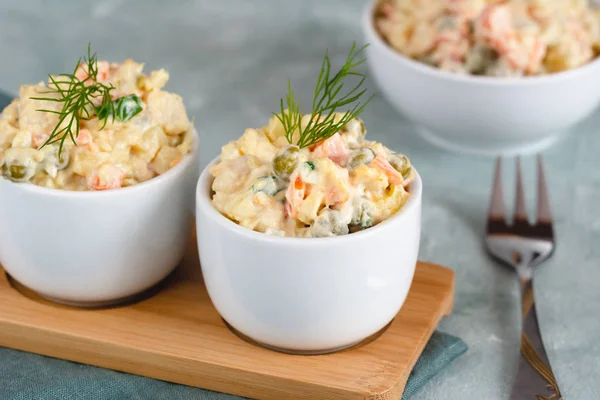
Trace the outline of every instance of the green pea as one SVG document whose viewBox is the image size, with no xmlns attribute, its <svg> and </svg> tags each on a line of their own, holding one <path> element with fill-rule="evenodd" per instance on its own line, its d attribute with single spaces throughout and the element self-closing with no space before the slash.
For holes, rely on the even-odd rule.
<svg viewBox="0 0 600 400">
<path fill-rule="evenodd" d="M 358 131 L 359 135 L 359 136 L 364 137 L 366 134 L 366 130 L 364 122 L 359 118 L 355 118 L 347 123 L 342 129 L 343 134 L 344 133 L 350 133 L 354 131 Z"/>
<path fill-rule="evenodd" d="M 389 157 L 389 162 L 396 170 L 402 174 L 403 178 L 408 178 L 412 170 L 411 164 L 408 158 L 405 155 L 393 153 Z"/>
<path fill-rule="evenodd" d="M 358 118 L 358 120 L 360 123 L 361 131 L 360 131 L 362 136 L 364 137 L 366 134 L 366 128 L 364 122 L 363 123 L 362 119 Z"/>
<path fill-rule="evenodd" d="M 43 159 L 42 166 L 47 172 L 50 170 L 57 171 L 65 169 L 68 165 L 70 160 L 70 155 L 71 147 L 67 145 L 63 149 L 59 155 L 59 145 L 50 145 L 43 148 L 39 150 L 43 155 Z"/>
<path fill-rule="evenodd" d="M 65 152 L 58 157 L 58 162 L 57 166 L 58 170 L 62 170 L 66 168 L 68 166 L 69 162 L 69 153 L 67 152 Z"/>
<path fill-rule="evenodd" d="M 9 166 L 5 165 L 2 169 L 2 173 L 8 178 L 13 181 L 18 182 L 22 182 L 27 180 L 27 168 L 23 165 L 11 165 Z"/>
<path fill-rule="evenodd" d="M 374 223 L 373 220 L 369 217 L 364 219 L 363 220 L 360 225 L 360 229 L 363 230 L 373 226 Z"/>
<path fill-rule="evenodd" d="M 273 196 L 280 190 L 277 183 L 277 179 L 273 176 L 264 176 L 258 178 L 253 185 L 252 189 L 254 193 L 264 193 Z"/>
<path fill-rule="evenodd" d="M 275 156 L 272 161 L 272 168 L 275 175 L 281 179 L 285 180 L 289 179 L 289 176 L 293 173 L 297 166 L 298 162 L 299 147 L 291 145 L 284 148 L 278 152 Z"/>
<path fill-rule="evenodd" d="M 354 169 L 360 166 L 360 165 L 367 164 L 374 160 L 375 156 L 374 152 L 370 148 L 364 147 L 359 149 L 352 152 L 348 161 L 348 168 Z"/>
<path fill-rule="evenodd" d="M 68 165 L 70 160 L 70 148 L 63 148 L 63 151 L 59 154 L 58 146 L 56 146 L 53 155 L 55 158 L 55 160 L 51 160 L 56 162 L 56 164 L 57 170 L 61 170 L 65 169 Z"/>
<path fill-rule="evenodd" d="M 344 223 L 340 212 L 336 210 L 325 208 L 320 212 L 318 216 L 313 222 L 310 228 L 311 237 L 327 237 L 344 235 L 349 233 L 349 227 Z"/>
<path fill-rule="evenodd" d="M 368 201 L 363 198 L 355 198 L 354 202 L 353 200 L 354 211 L 350 225 L 361 230 L 363 230 L 373 226 L 374 222 L 371 216 L 371 205 Z"/>
<path fill-rule="evenodd" d="M 26 173 L 26 169 L 25 166 L 19 165 L 13 165 L 9 167 L 9 171 L 11 179 L 19 180 L 24 178 Z"/>
</svg>

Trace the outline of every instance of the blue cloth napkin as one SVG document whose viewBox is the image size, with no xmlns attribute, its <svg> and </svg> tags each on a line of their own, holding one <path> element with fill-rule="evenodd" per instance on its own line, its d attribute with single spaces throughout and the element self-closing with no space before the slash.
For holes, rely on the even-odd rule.
<svg viewBox="0 0 600 400">
<path fill-rule="evenodd" d="M 0 92 L 0 112 L 9 104 L 13 97 L 1 91 Z"/>
<path fill-rule="evenodd" d="M 109 400 L 120 399 L 165 400 L 177 399 L 186 400 L 218 400 L 235 399 L 239 397 L 118 372 L 0 347 L 0 400 Z M 407 399 L 416 392 L 435 375 L 467 350 L 467 345 L 460 339 L 448 334 L 436 331 L 433 335 L 410 375 L 402 399 Z M 0 111 L 9 103 L 13 97 L 0 92 Z"/>
<path fill-rule="evenodd" d="M 217 400 L 240 399 L 236 396 L 171 383 L 119 372 L 0 347 L 0 400 L 113 400 L 117 399 L 148 400 Z M 467 350 L 467 345 L 460 339 L 448 334 L 436 331 L 433 335 L 410 375 L 402 399 L 407 399 L 415 393 L 433 377 Z"/>
</svg>

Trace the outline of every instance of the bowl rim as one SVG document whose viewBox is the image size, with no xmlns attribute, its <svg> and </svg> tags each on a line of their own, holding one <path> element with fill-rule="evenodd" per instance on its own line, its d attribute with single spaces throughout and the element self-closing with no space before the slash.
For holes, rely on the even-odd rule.
<svg viewBox="0 0 600 400">
<path fill-rule="evenodd" d="M 581 66 L 568 70 L 550 74 L 537 76 L 512 77 L 503 77 L 483 76 L 467 74 L 462 74 L 446 71 L 440 69 L 420 62 L 412 59 L 400 53 L 388 45 L 379 34 L 375 28 L 373 14 L 376 4 L 376 0 L 370 0 L 363 9 L 362 22 L 363 33 L 366 39 L 367 44 L 383 49 L 384 53 L 397 62 L 420 73 L 426 74 L 440 79 L 444 79 L 460 83 L 488 86 L 505 87 L 524 87 L 549 83 L 557 83 L 565 80 L 574 79 L 583 74 L 588 73 L 595 69 L 600 69 L 600 56 Z"/>
<path fill-rule="evenodd" d="M 196 219 L 210 218 L 227 230 L 233 232 L 250 240 L 257 240 L 270 243 L 274 245 L 309 246 L 328 246 L 336 244 L 351 243 L 362 240 L 377 234 L 398 224 L 402 223 L 408 213 L 413 212 L 415 208 L 420 207 L 422 202 L 422 178 L 413 166 L 415 177 L 411 185 L 411 195 L 401 209 L 389 218 L 374 226 L 365 230 L 346 235 L 320 238 L 281 237 L 255 231 L 241 226 L 220 213 L 216 208 L 207 194 L 212 188 L 213 177 L 210 170 L 220 159 L 219 155 L 206 165 L 201 173 L 196 186 Z"/>
<path fill-rule="evenodd" d="M 192 164 L 197 157 L 199 150 L 199 135 L 195 127 L 193 131 L 195 135 L 192 140 L 192 148 L 191 152 L 185 155 L 179 163 L 164 173 L 138 184 L 121 188 L 98 191 L 79 191 L 51 188 L 40 186 L 27 182 L 13 182 L 7 179 L 0 177 L 0 183 L 5 182 L 6 184 L 13 185 L 21 190 L 35 194 L 39 196 L 67 197 L 72 198 L 98 198 L 114 196 L 124 196 L 145 190 L 152 186 L 158 185 L 162 182 L 169 180 L 182 173 Z"/>
</svg>

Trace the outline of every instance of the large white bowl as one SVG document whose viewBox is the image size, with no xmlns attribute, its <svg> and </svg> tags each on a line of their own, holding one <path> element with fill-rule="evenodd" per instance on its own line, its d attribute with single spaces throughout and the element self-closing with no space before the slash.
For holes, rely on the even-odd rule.
<svg viewBox="0 0 600 400">
<path fill-rule="evenodd" d="M 198 173 L 197 158 L 199 141 L 195 139 L 194 150 L 174 167 L 162 175 L 137 185 L 120 189 L 97 192 L 78 192 L 45 188 L 26 183 L 16 183 L 0 178 L 0 262 L 6 271 L 20 283 L 41 295 L 54 301 L 81 306 L 99 306 L 117 303 L 154 286 L 170 274 L 183 257 L 190 233 L 193 210 L 194 187 Z"/>
<path fill-rule="evenodd" d="M 378 225 L 361 232 L 333 238 L 290 238 L 270 236 L 241 227 L 218 212 L 211 201 L 213 179 L 209 170 L 214 161 L 201 173 L 196 192 L 197 239 L 203 276 L 212 302 L 223 318 L 235 329 L 250 338 L 266 346 L 288 352 L 309 353 L 324 353 L 351 346 L 384 328 L 395 316 L 403 304 L 410 288 L 416 264 L 420 238 L 422 182 L 418 174 L 410 189 L 412 194 L 405 205 L 397 214 Z"/>
<path fill-rule="evenodd" d="M 362 24 L 365 41 L 370 44 L 367 48 L 368 64 L 381 91 L 393 106 L 407 118 L 416 124 L 423 137 L 437 145 L 456 151 L 493 155 L 524 153 L 538 151 L 550 144 L 576 124 L 591 114 L 600 102 L 600 59 L 573 70 L 540 77 L 506 78 L 471 76 L 442 71 L 410 59 L 400 54 L 387 45 L 375 30 L 372 16 L 374 3 L 370 3 L 364 10 Z"/>
</svg>

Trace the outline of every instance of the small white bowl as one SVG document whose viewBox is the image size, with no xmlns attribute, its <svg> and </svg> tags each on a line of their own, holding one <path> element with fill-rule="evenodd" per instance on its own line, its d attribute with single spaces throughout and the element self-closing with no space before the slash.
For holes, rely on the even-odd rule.
<svg viewBox="0 0 600 400">
<path fill-rule="evenodd" d="M 105 306 L 122 302 L 152 287 L 168 276 L 183 258 L 192 225 L 194 187 L 198 174 L 198 141 L 196 137 L 192 152 L 166 173 L 134 186 L 98 192 L 80 192 L 45 188 L 26 183 L 16 183 L 0 178 L 0 262 L 4 268 L 16 281 L 44 297 L 56 302 L 86 307 Z"/>
<path fill-rule="evenodd" d="M 364 231 L 343 236 L 327 238 L 300 238 L 278 237 L 256 232 L 240 226 L 219 213 L 211 202 L 213 178 L 209 170 L 215 159 L 201 174 L 196 191 L 197 240 L 204 281 L 213 304 L 227 323 L 242 334 L 267 347 L 287 352 L 308 354 L 325 353 L 349 347 L 378 332 L 392 320 L 402 306 L 410 288 L 417 260 L 420 237 L 422 184 L 418 173 L 410 188 L 411 195 L 402 209 L 388 220 Z"/>
<path fill-rule="evenodd" d="M 591 114 L 600 103 L 600 59 L 595 60 L 582 67 L 564 72 L 538 77 L 504 78 L 463 75 L 444 71 L 413 60 L 392 49 L 374 29 L 373 13 L 374 1 L 364 9 L 362 24 L 365 41 L 370 44 L 367 48 L 368 65 L 382 93 L 397 110 L 416 125 L 424 138 L 437 145 L 453 151 L 492 155 L 507 155 L 538 151 L 550 145 L 564 133 Z"/>
</svg>

